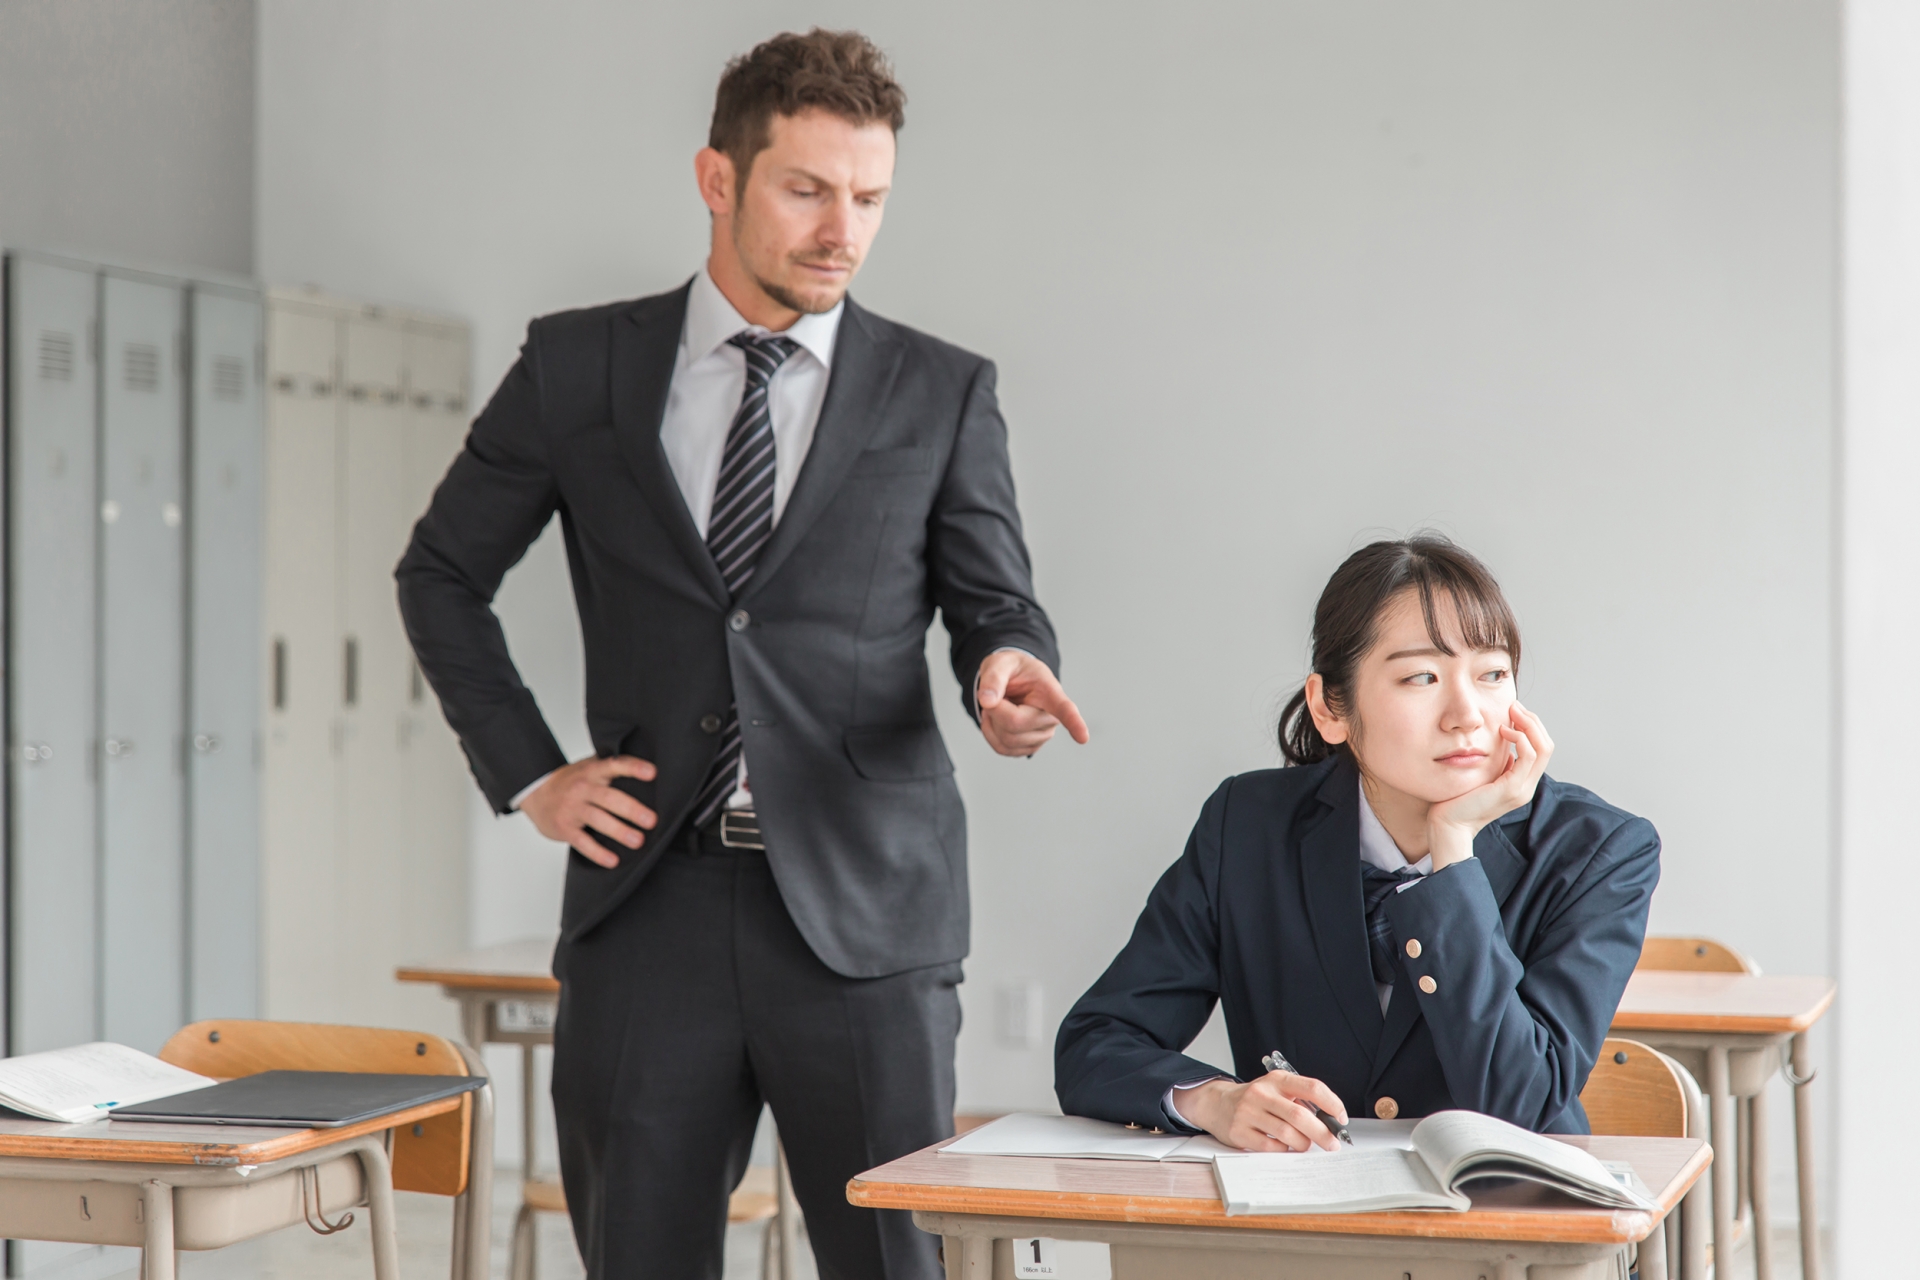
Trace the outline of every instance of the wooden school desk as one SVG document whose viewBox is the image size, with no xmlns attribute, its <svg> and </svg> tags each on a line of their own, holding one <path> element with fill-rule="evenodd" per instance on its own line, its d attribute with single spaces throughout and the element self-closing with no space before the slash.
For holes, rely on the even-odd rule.
<svg viewBox="0 0 1920 1280">
<path fill-rule="evenodd" d="M 23 1118 L 0 1118 L 0 1237 L 143 1248 L 141 1280 L 173 1280 L 176 1249 L 216 1249 L 302 1220 L 332 1222 L 343 1208 L 367 1202 L 377 1280 L 399 1280 L 388 1135 L 392 1129 L 460 1108 L 461 1099 L 455 1096 L 332 1130 L 110 1121 L 68 1124 Z M 486 1258 L 478 1258 L 478 1276 L 485 1276 Z"/>
<path fill-rule="evenodd" d="M 1589 1208 L 1526 1183 L 1475 1191 L 1471 1211 L 1226 1217 L 1210 1166 L 1206 1164 L 938 1154 L 947 1140 L 867 1172 L 848 1183 L 848 1201 L 859 1206 L 911 1210 L 920 1229 L 942 1236 L 948 1280 L 1010 1280 L 1015 1275 L 1012 1240 L 1035 1237 L 1105 1242 L 1111 1247 L 1113 1280 L 1164 1280 L 1200 1276 L 1221 1280 L 1306 1276 L 1336 1280 L 1399 1280 L 1410 1271 L 1427 1280 L 1530 1280 L 1542 1280 L 1618 1280 L 1626 1247 L 1639 1241 L 1642 1280 L 1665 1280 L 1663 1222 L 1712 1159 L 1709 1145 L 1697 1138 L 1592 1137 L 1565 1139 L 1604 1160 L 1628 1160 L 1659 1203 L 1660 1213 Z"/>
<path fill-rule="evenodd" d="M 1684 971 L 1637 970 L 1631 977 L 1611 1029 L 1680 1057 L 1705 1055 L 1706 1074 L 1699 1082 L 1707 1094 L 1713 1145 L 1719 1154 L 1712 1180 L 1715 1260 L 1730 1253 L 1737 1191 L 1736 1161 L 1726 1158 L 1735 1129 L 1734 1097 L 1752 1097 L 1749 1163 L 1751 1169 L 1754 1248 L 1758 1280 L 1771 1280 L 1771 1255 L 1768 1234 L 1764 1085 L 1777 1068 L 1782 1045 L 1790 1045 L 1790 1082 L 1793 1086 L 1803 1280 L 1819 1280 L 1818 1237 L 1814 1195 L 1814 1162 L 1807 1031 L 1831 1006 L 1836 986 L 1830 978 Z"/>
</svg>

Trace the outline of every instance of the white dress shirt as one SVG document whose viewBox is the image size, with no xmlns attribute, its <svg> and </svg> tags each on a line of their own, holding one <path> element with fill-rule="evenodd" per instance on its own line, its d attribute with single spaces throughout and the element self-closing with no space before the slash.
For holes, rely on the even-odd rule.
<svg viewBox="0 0 1920 1280">
<path fill-rule="evenodd" d="M 770 331 L 745 321 L 703 268 L 692 281 L 660 431 L 660 441 L 696 529 L 705 538 L 726 440 L 746 387 L 746 354 L 728 341 L 745 330 L 761 335 Z M 767 393 L 775 446 L 774 523 L 780 520 L 813 440 L 827 388 L 844 301 L 825 313 L 803 315 L 783 335 L 799 346 L 772 376 Z M 746 755 L 742 751 L 738 786 L 726 803 L 730 809 L 751 806 Z M 515 810 L 550 774 L 524 787 L 511 802 Z"/>
</svg>

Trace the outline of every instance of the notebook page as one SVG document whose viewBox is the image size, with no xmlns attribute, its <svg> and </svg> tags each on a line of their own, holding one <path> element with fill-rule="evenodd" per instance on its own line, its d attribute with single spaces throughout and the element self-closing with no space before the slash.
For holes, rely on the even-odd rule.
<svg viewBox="0 0 1920 1280">
<path fill-rule="evenodd" d="M 1348 1126 L 1353 1146 L 1342 1144 L 1337 1152 L 1329 1152 L 1316 1146 L 1301 1154 L 1324 1159 L 1349 1156 L 1358 1151 L 1389 1149 L 1412 1150 L 1412 1130 L 1418 1120 L 1387 1120 L 1353 1118 Z M 1219 1156 L 1246 1153 L 1218 1141 L 1210 1135 L 1202 1134 L 1190 1138 L 1180 1147 L 1163 1158 L 1170 1162 L 1210 1162 Z"/>
<path fill-rule="evenodd" d="M 1082 1117 L 1025 1113 L 1018 1113 L 990 1121 L 942 1148 L 941 1154 L 1024 1156 L 1113 1159 L 1159 1160 L 1189 1142 L 1187 1135 L 1160 1133 Z"/>
<path fill-rule="evenodd" d="M 1225 1208 L 1228 1215 L 1350 1212 L 1392 1208 L 1465 1209 L 1467 1198 L 1445 1192 L 1416 1151 L 1393 1149 L 1377 1149 L 1318 1160 L 1290 1154 L 1245 1154 L 1219 1157 L 1213 1164 Z"/>
<path fill-rule="evenodd" d="M 171 1065 L 126 1046 L 108 1042 L 98 1042 L 0 1060 L 0 1104 L 45 1119 L 76 1123 L 104 1117 L 107 1108 L 161 1098 L 215 1084 L 214 1080 Z"/>
</svg>

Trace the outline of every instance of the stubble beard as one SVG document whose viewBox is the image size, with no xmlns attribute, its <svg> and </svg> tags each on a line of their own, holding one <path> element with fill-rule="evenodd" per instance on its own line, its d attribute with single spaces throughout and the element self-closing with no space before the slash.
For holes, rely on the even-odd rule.
<svg viewBox="0 0 1920 1280">
<path fill-rule="evenodd" d="M 782 284 L 766 278 L 752 267 L 744 241 L 744 219 L 736 215 L 731 228 L 736 257 L 764 294 L 783 307 L 801 314 L 820 314 L 830 311 L 843 300 L 847 286 L 829 290 L 823 295 L 805 296 Z M 798 263 L 823 260 L 836 261 L 831 255 L 793 255 L 787 261 Z"/>
</svg>

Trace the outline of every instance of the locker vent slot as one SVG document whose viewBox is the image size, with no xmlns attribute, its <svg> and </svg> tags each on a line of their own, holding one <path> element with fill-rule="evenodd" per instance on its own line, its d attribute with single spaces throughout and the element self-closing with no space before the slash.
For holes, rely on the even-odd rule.
<svg viewBox="0 0 1920 1280">
<path fill-rule="evenodd" d="M 244 398 L 245 382 L 245 365 L 241 359 L 230 356 L 214 356 L 211 366 L 211 379 L 213 396 L 218 400 L 238 402 Z"/>
<path fill-rule="evenodd" d="M 277 711 L 285 710 L 287 705 L 287 644 L 284 638 L 274 638 L 272 650 L 272 706 Z"/>
<path fill-rule="evenodd" d="M 76 343 L 73 335 L 65 332 L 48 330 L 39 334 L 38 365 L 39 375 L 42 379 L 66 382 L 73 379 Z"/>
<path fill-rule="evenodd" d="M 160 374 L 160 351 L 155 345 L 129 342 L 124 349 L 124 384 L 129 391 L 152 392 L 159 390 Z"/>
<path fill-rule="evenodd" d="M 343 704 L 348 707 L 356 707 L 359 682 L 359 660 L 357 637 L 347 637 L 344 644 L 343 663 Z"/>
</svg>

